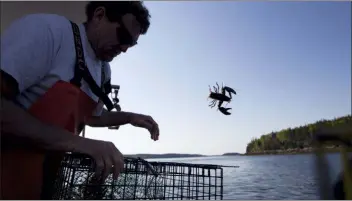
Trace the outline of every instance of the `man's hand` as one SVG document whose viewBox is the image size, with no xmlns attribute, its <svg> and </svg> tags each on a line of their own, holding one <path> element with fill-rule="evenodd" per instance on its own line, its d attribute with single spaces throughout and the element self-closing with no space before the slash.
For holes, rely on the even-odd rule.
<svg viewBox="0 0 352 201">
<path fill-rule="evenodd" d="M 159 129 L 158 124 L 154 121 L 152 117 L 150 116 L 139 114 L 128 112 L 112 112 L 104 111 L 102 115 L 99 117 L 93 117 L 86 119 L 85 123 L 90 126 L 93 127 L 110 127 L 110 129 L 116 127 L 121 126 L 126 124 L 130 124 L 137 127 L 141 127 L 146 129 L 150 132 L 151 136 L 151 138 L 155 141 L 159 139 Z"/>
<path fill-rule="evenodd" d="M 124 158 L 120 151 L 118 150 L 112 142 L 103 141 L 84 138 L 80 138 L 79 142 L 75 145 L 75 152 L 86 154 L 90 156 L 94 159 L 96 166 L 95 173 L 95 178 L 101 181 L 105 181 L 109 174 L 113 172 L 113 179 L 117 179 L 119 174 L 124 168 Z"/>
<path fill-rule="evenodd" d="M 155 141 L 159 139 L 159 129 L 158 125 L 151 116 L 144 115 L 140 114 L 132 113 L 130 115 L 130 124 L 137 127 L 141 127 L 146 129 L 150 132 L 151 136 L 151 139 Z"/>
</svg>

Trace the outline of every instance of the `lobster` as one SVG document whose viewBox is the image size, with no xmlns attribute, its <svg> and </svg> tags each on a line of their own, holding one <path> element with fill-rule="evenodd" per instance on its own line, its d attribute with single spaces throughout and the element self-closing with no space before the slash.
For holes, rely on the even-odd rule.
<svg viewBox="0 0 352 201">
<path fill-rule="evenodd" d="M 210 102 L 209 106 L 212 108 L 218 103 L 218 110 L 225 115 L 230 115 L 231 113 L 227 110 L 231 110 L 233 108 L 226 108 L 221 105 L 225 102 L 229 103 L 232 99 L 232 94 L 235 94 L 236 96 L 236 91 L 233 89 L 227 86 L 223 86 L 223 83 L 221 89 L 220 88 L 217 82 L 216 81 L 216 86 L 218 87 L 213 86 L 214 92 L 211 89 L 210 84 L 209 87 L 209 91 L 210 93 L 208 98 L 214 99 Z M 229 95 L 229 96 L 226 95 L 226 91 Z"/>
</svg>

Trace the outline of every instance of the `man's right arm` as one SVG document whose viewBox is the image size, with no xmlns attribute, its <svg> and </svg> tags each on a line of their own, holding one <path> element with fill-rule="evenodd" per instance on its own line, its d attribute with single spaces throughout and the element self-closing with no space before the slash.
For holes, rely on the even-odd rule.
<svg viewBox="0 0 352 201">
<path fill-rule="evenodd" d="M 0 98 L 1 104 L 0 108 L 1 126 L 1 132 L 0 132 L 2 140 L 20 140 L 26 143 L 31 144 L 40 149 L 51 151 L 76 152 L 90 155 L 94 159 L 95 163 L 96 175 L 104 181 L 113 170 L 114 178 L 116 179 L 120 172 L 123 170 L 124 166 L 123 156 L 113 143 L 102 141 L 89 139 L 80 137 L 69 132 L 61 128 L 45 124 L 31 115 L 27 112 L 13 103 L 13 101 L 17 93 L 16 82 L 12 77 L 1 71 L 0 76 L 1 91 Z"/>
<path fill-rule="evenodd" d="M 50 125 L 45 124 L 14 103 L 16 96 L 27 88 L 34 84 L 44 77 L 51 67 L 51 63 L 57 48 L 54 41 L 54 35 L 47 23 L 39 16 L 29 15 L 15 21 L 1 36 L 1 61 L 0 81 L 1 91 L 0 89 L 1 105 L 0 111 L 1 119 L 1 138 L 4 140 L 17 140 L 34 144 L 39 148 L 50 150 L 73 151 L 75 146 L 82 138 L 74 136 L 66 130 Z"/>
<path fill-rule="evenodd" d="M 40 149 L 58 151 L 74 151 L 81 138 L 77 136 L 73 136 L 71 133 L 60 128 L 45 124 L 31 115 L 26 111 L 18 106 L 13 102 L 18 92 L 17 82 L 8 74 L 4 72 L 0 72 L 1 96 L 1 107 L 0 111 L 1 117 L 1 138 L 4 140 L 19 140 L 35 146 Z"/>
<path fill-rule="evenodd" d="M 51 30 L 46 21 L 35 15 L 30 15 L 16 21 L 5 31 L 1 37 L 0 65 L 1 69 L 0 80 L 0 98 L 1 104 L 0 108 L 1 124 L 1 136 L 2 140 L 17 140 L 35 145 L 37 148 L 47 150 L 69 152 L 76 152 L 90 155 L 94 159 L 96 166 L 96 173 L 105 179 L 113 168 L 115 178 L 124 166 L 123 156 L 113 143 L 103 141 L 84 138 L 74 135 L 62 128 L 52 125 L 45 124 L 14 103 L 15 97 L 26 89 L 40 80 L 50 71 L 51 66 L 51 62 L 60 47 L 54 43 L 54 36 L 59 30 Z"/>
</svg>

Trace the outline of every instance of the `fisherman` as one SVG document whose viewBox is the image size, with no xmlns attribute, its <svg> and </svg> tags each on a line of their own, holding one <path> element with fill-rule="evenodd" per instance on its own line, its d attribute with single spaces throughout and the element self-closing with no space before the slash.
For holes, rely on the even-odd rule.
<svg viewBox="0 0 352 201">
<path fill-rule="evenodd" d="M 150 133 L 152 140 L 156 141 L 159 137 L 159 129 L 157 124 L 151 116 L 127 112 L 111 112 L 112 106 L 111 102 L 107 95 L 111 92 L 110 78 L 111 74 L 109 64 L 119 53 L 126 53 L 128 49 L 136 45 L 140 35 L 146 34 L 150 25 L 150 17 L 148 9 L 139 1 L 99 1 L 88 3 L 86 7 L 87 22 L 78 25 L 61 16 L 52 14 L 33 14 L 27 15 L 13 22 L 1 37 L 1 70 L 0 74 L 1 96 L 1 199 L 50 199 L 50 195 L 46 195 L 42 187 L 44 178 L 53 180 L 58 170 L 64 152 L 76 152 L 89 155 L 93 158 L 96 164 L 96 172 L 103 181 L 111 171 L 116 178 L 124 166 L 123 156 L 112 142 L 84 138 L 80 137 L 78 129 L 82 124 L 97 127 L 119 126 L 129 124 L 147 129 Z M 107 109 L 103 109 L 104 104 Z"/>
</svg>

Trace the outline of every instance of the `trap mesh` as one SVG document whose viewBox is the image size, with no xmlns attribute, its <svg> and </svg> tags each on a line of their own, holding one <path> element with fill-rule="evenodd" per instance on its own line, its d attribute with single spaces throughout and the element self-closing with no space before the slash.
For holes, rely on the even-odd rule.
<svg viewBox="0 0 352 201">
<path fill-rule="evenodd" d="M 55 183 L 55 191 L 52 199 L 121 199 L 128 200 L 161 199 L 196 199 L 211 200 L 223 198 L 223 171 L 221 167 L 216 165 L 206 165 L 181 163 L 159 162 L 148 162 L 139 158 L 125 158 L 125 166 L 124 171 L 120 174 L 118 179 L 114 181 L 111 174 L 103 184 L 97 184 L 94 180 L 94 174 L 93 161 L 89 158 L 85 156 L 77 154 L 67 154 L 64 159 L 61 166 L 58 177 Z"/>
</svg>

